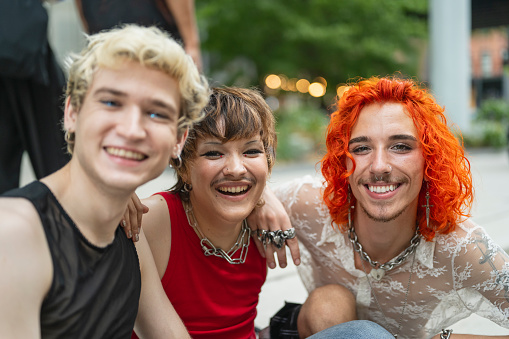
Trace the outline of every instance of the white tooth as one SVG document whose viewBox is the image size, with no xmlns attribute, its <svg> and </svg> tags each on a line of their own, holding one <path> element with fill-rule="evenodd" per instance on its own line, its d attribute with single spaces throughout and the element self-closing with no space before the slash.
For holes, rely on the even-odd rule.
<svg viewBox="0 0 509 339">
<path fill-rule="evenodd" d="M 391 190 L 389 191 L 394 191 L 394 185 L 390 185 L 389 189 Z"/>
<path fill-rule="evenodd" d="M 373 192 L 374 191 L 373 186 L 368 186 L 368 189 L 371 191 L 369 192 Z"/>
</svg>

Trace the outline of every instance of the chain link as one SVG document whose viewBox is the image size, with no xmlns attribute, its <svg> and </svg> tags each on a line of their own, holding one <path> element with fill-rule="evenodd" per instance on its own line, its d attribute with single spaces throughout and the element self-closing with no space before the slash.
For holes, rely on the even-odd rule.
<svg viewBox="0 0 509 339">
<path fill-rule="evenodd" d="M 418 233 L 418 228 L 416 228 L 416 231 L 412 239 L 411 239 L 409 247 L 406 248 L 403 253 L 394 259 L 386 263 L 381 264 L 377 261 L 373 261 L 367 253 L 363 249 L 362 245 L 359 243 L 357 235 L 352 224 L 348 231 L 348 236 L 353 245 L 354 250 L 360 254 L 361 258 L 369 263 L 372 267 L 376 268 L 380 268 L 386 271 L 391 270 L 399 265 L 404 262 L 409 255 L 413 253 L 420 242 L 421 239 Z"/>
</svg>

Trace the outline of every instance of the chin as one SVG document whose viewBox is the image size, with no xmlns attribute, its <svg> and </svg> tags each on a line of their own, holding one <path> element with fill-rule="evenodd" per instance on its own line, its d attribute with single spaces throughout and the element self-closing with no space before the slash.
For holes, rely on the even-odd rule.
<svg viewBox="0 0 509 339">
<path fill-rule="evenodd" d="M 390 212 L 385 209 L 384 208 L 381 212 L 379 207 L 376 211 L 370 211 L 363 206 L 361 205 L 362 209 L 369 219 L 370 219 L 377 222 L 388 222 L 392 221 L 396 219 L 401 215 L 403 214 L 404 210 L 405 209 L 399 210 L 401 211 Z"/>
</svg>

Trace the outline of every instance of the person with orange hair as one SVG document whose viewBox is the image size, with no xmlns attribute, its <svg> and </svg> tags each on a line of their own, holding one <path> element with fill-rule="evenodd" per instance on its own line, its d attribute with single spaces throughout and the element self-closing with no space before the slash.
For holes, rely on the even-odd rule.
<svg viewBox="0 0 509 339">
<path fill-rule="evenodd" d="M 327 152 L 321 162 L 323 180 L 307 177 L 277 187 L 275 193 L 286 209 L 301 246 L 301 263 L 299 273 L 310 295 L 304 304 L 287 308 L 288 319 L 297 325 L 299 337 L 303 338 L 327 328 L 333 333 L 335 324 L 355 319 L 370 320 L 382 326 L 395 337 L 414 338 L 450 338 L 452 330 L 445 329 L 459 320 L 475 313 L 509 329 L 509 257 L 488 235 L 484 229 L 468 219 L 473 198 L 473 189 L 470 165 L 460 142 L 448 126 L 444 111 L 429 92 L 412 80 L 374 77 L 358 80 L 346 88 L 337 103 L 337 110 L 332 114 L 326 137 Z M 265 208 L 278 205 L 272 197 L 266 197 Z M 273 333 L 271 328 L 271 338 L 284 337 Z"/>
</svg>

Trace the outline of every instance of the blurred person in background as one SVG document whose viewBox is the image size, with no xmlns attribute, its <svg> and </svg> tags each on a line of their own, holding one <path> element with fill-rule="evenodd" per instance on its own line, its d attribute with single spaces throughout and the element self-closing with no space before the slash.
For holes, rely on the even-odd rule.
<svg viewBox="0 0 509 339">
<path fill-rule="evenodd" d="M 133 23 L 145 26 L 156 26 L 168 32 L 174 39 L 183 43 L 186 53 L 192 57 L 199 70 L 202 71 L 202 63 L 199 34 L 195 16 L 195 11 L 194 0 L 75 0 L 85 31 L 91 34 L 123 24 Z"/>
<path fill-rule="evenodd" d="M 65 85 L 65 76 L 53 53 L 47 37 L 48 14 L 40 0 L 28 0 L 24 1 L 1 1 L 0 6 L 0 148 L 0 193 L 19 187 L 21 166 L 23 151 L 27 152 L 37 179 L 47 176 L 65 165 L 69 159 L 65 146 L 64 135 L 61 125 L 63 114 L 63 93 Z"/>
</svg>

